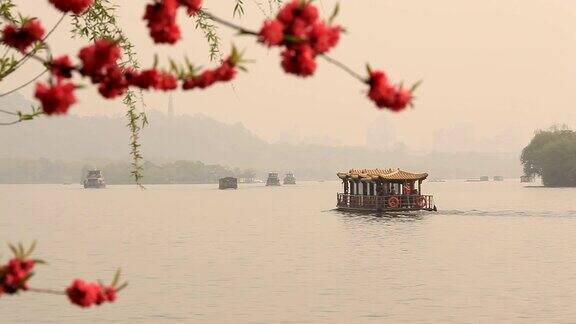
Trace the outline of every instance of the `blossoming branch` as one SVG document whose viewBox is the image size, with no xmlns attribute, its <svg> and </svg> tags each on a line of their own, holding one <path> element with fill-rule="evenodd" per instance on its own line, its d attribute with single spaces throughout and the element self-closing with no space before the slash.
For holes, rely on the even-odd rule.
<svg viewBox="0 0 576 324">
<path fill-rule="evenodd" d="M 120 271 L 117 271 L 114 279 L 111 284 L 107 285 L 99 282 L 88 283 L 80 279 L 75 279 L 65 291 L 46 289 L 42 289 L 31 287 L 29 283 L 34 274 L 35 265 L 47 264 L 42 260 L 31 257 L 37 245 L 34 243 L 26 250 L 22 244 L 14 245 L 9 245 L 14 256 L 5 264 L 0 264 L 0 298 L 4 295 L 14 295 L 23 292 L 33 292 L 67 296 L 71 303 L 84 308 L 105 303 L 113 303 L 117 298 L 117 293 L 126 287 L 127 283 L 120 284 Z"/>
<path fill-rule="evenodd" d="M 98 39 L 92 44 L 81 49 L 77 56 L 79 61 L 76 65 L 68 55 L 56 57 L 41 58 L 27 51 L 35 44 L 43 42 L 44 29 L 38 19 L 28 19 L 18 25 L 13 23 L 7 25 L 2 32 L 2 43 L 42 62 L 50 71 L 48 82 L 37 82 L 35 96 L 41 103 L 43 113 L 48 115 L 65 114 L 72 105 L 77 102 L 75 92 L 78 87 L 71 79 L 75 73 L 90 80 L 104 98 L 115 98 L 125 93 L 129 87 L 151 90 L 171 91 L 180 88 L 184 90 L 204 89 L 218 82 L 227 82 L 234 79 L 238 69 L 244 70 L 242 55 L 234 48 L 230 56 L 214 69 L 197 70 L 190 62 L 180 65 L 172 61 L 170 70 L 159 70 L 155 64 L 152 68 L 142 70 L 120 67 L 121 51 L 115 40 Z M 314 75 L 317 69 L 316 58 L 321 57 L 343 69 L 369 87 L 367 95 L 378 107 L 400 112 L 412 104 L 415 87 L 406 90 L 402 85 L 394 85 L 383 71 L 368 69 L 367 77 L 362 77 L 341 63 L 327 56 L 328 52 L 339 44 L 343 27 L 333 24 L 337 9 L 328 21 L 321 20 L 316 6 L 307 0 L 293 0 L 284 5 L 274 19 L 264 21 L 260 30 L 255 32 L 221 19 L 202 9 L 202 0 L 156 0 L 146 6 L 143 18 L 154 42 L 158 44 L 176 44 L 181 38 L 181 30 L 176 20 L 178 9 L 185 9 L 189 15 L 197 15 L 200 11 L 215 21 L 245 34 L 257 37 L 257 41 L 264 46 L 281 48 L 281 66 L 286 73 L 305 78 Z M 49 0 L 57 9 L 65 13 L 80 15 L 91 6 L 94 0 Z"/>
</svg>

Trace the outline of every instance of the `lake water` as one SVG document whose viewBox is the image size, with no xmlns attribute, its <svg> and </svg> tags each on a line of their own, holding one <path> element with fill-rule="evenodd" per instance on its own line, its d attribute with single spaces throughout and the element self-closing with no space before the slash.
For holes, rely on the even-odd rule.
<svg viewBox="0 0 576 324">
<path fill-rule="evenodd" d="M 117 266 L 121 267 L 130 283 L 117 302 L 94 309 L 85 310 L 70 306 L 63 297 L 30 293 L 0 299 L 0 322 L 69 322 L 108 321 L 124 322 L 273 323 L 455 322 L 573 322 L 576 318 L 576 189 L 553 189 L 525 187 L 516 179 L 502 182 L 472 183 L 457 181 L 424 184 L 424 192 L 434 194 L 440 212 L 393 217 L 347 214 L 333 211 L 340 182 L 304 182 L 292 187 L 267 188 L 260 185 L 241 186 L 238 191 L 219 191 L 212 185 L 150 186 L 143 191 L 127 186 L 111 186 L 104 190 L 85 190 L 75 185 L 0 185 L 0 241 L 39 241 L 37 255 L 49 261 L 49 266 L 39 266 L 31 285 L 40 288 L 63 288 L 74 278 L 110 280 Z M 1 250 L 3 261 L 10 255 L 7 248 Z"/>
</svg>

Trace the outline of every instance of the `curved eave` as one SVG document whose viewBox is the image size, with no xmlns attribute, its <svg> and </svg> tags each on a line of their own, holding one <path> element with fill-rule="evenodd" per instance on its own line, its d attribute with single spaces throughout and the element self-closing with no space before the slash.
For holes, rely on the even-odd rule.
<svg viewBox="0 0 576 324">
<path fill-rule="evenodd" d="M 421 173 L 417 174 L 406 172 L 401 170 L 397 170 L 385 175 L 365 174 L 337 173 L 337 175 L 340 179 L 345 180 L 350 180 L 367 182 L 380 180 L 383 181 L 393 182 L 414 181 L 423 181 L 428 177 L 428 173 Z"/>
</svg>

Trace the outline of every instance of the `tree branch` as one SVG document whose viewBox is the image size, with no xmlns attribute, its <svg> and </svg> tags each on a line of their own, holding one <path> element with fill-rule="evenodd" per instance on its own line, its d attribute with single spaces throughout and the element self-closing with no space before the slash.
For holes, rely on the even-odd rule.
<svg viewBox="0 0 576 324">
<path fill-rule="evenodd" d="M 24 88 L 30 84 L 34 82 L 39 78 L 45 74 L 48 70 L 49 69 L 46 69 L 32 79 L 25 83 L 7 92 L 0 94 L 0 97 L 4 97 Z"/>
</svg>

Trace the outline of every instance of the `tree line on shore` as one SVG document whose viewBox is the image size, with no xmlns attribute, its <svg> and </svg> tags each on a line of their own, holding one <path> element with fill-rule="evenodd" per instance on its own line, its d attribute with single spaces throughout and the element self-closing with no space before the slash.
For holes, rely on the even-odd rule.
<svg viewBox="0 0 576 324">
<path fill-rule="evenodd" d="M 96 161 L 88 161 L 68 162 L 45 159 L 21 159 L 5 158 L 0 160 L 0 183 L 28 183 L 32 184 L 37 183 L 81 183 L 89 169 L 99 169 L 103 171 L 105 179 L 108 184 L 133 184 L 133 180 L 130 176 L 130 163 L 126 162 Z M 217 183 L 219 178 L 230 176 L 241 178 L 254 178 L 255 174 L 254 170 L 227 167 L 220 165 L 211 165 L 196 161 L 177 161 L 158 164 L 147 161 L 143 166 L 146 176 L 144 180 L 144 184 L 186 184 Z"/>
</svg>

